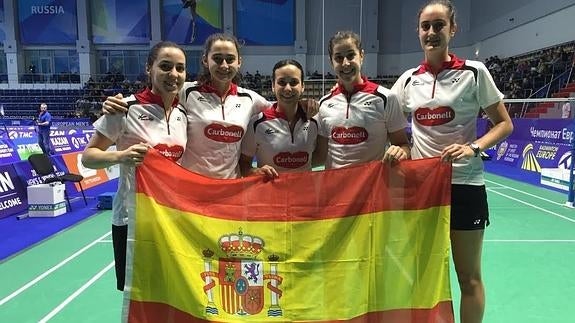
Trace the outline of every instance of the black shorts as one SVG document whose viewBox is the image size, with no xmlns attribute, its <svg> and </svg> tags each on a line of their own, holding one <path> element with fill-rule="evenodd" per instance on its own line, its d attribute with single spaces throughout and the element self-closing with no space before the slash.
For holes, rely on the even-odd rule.
<svg viewBox="0 0 575 323">
<path fill-rule="evenodd" d="M 451 230 L 482 230 L 489 225 L 489 215 L 486 190 L 484 185 L 482 186 L 466 185 L 452 184 L 451 201 Z"/>
<path fill-rule="evenodd" d="M 128 225 L 120 226 L 112 225 L 112 235 L 113 247 L 115 263 L 115 269 L 117 284 L 117 289 L 123 292 L 125 283 L 126 261 L 127 235 L 128 229 Z"/>
</svg>

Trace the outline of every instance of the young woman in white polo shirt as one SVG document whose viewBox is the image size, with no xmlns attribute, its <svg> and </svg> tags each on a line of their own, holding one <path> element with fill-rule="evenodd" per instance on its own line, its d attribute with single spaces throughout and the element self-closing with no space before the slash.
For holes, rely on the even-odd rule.
<svg viewBox="0 0 575 323">
<path fill-rule="evenodd" d="M 252 118 L 242 142 L 242 155 L 240 159 L 240 167 L 244 176 L 256 174 L 262 174 L 270 178 L 278 177 L 280 172 L 310 171 L 312 167 L 312 158 L 316 145 L 318 130 L 316 120 L 307 118 L 306 113 L 299 107 L 298 103 L 304 90 L 304 72 L 300 63 L 291 59 L 285 59 L 276 63 L 272 71 L 272 88 L 277 100 L 275 104 Z M 257 167 L 252 167 L 252 162 L 254 156 L 256 157 Z"/>
<path fill-rule="evenodd" d="M 455 9 L 449 0 L 432 0 L 423 6 L 418 15 L 418 31 L 420 43 L 426 57 L 422 64 L 403 73 L 392 89 L 397 94 L 404 111 L 412 115 L 413 159 L 438 156 L 453 165 L 451 211 L 451 242 L 453 259 L 461 291 L 460 315 L 462 323 L 481 322 L 484 313 L 485 299 L 481 273 L 481 254 L 484 229 L 489 222 L 487 200 L 483 176 L 483 166 L 480 152 L 492 146 L 510 134 L 513 128 L 512 122 L 502 102 L 503 95 L 497 88 L 484 63 L 462 59 L 448 52 L 448 44 L 458 29 L 455 20 Z M 482 138 L 477 138 L 476 127 L 477 117 L 481 108 L 494 125 Z"/>
<path fill-rule="evenodd" d="M 113 202 L 112 234 L 117 282 L 117 288 L 123 291 L 125 282 L 126 251 L 128 228 L 128 216 L 135 206 L 135 167 L 141 163 L 149 148 L 154 148 L 167 158 L 175 162 L 179 161 L 184 152 L 187 136 L 187 123 L 186 114 L 178 99 L 178 93 L 184 83 L 186 75 L 185 52 L 177 45 L 170 42 L 160 42 L 150 50 L 146 67 L 150 85 L 141 92 L 123 99 L 129 108 L 125 114 L 105 115 L 99 118 L 94 124 L 96 130 L 82 156 L 82 163 L 89 168 L 99 169 L 117 164 L 121 165 L 118 189 Z M 106 150 L 115 143 L 116 151 Z"/>
<path fill-rule="evenodd" d="M 338 80 L 337 84 L 330 93 L 321 99 L 319 112 L 315 117 L 319 127 L 319 134 L 317 156 L 318 160 L 325 160 L 325 169 L 337 168 L 377 160 L 401 160 L 409 158 L 410 148 L 405 130 L 407 123 L 395 96 L 387 89 L 370 81 L 361 75 L 361 71 L 364 55 L 359 35 L 348 31 L 336 33 L 329 41 L 329 54 L 331 63 Z"/>
</svg>

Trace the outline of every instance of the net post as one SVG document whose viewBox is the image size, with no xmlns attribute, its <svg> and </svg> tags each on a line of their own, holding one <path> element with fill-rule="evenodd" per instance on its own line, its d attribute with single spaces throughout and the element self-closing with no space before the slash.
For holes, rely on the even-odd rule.
<svg viewBox="0 0 575 323">
<path fill-rule="evenodd" d="M 565 206 L 572 208 L 575 208 L 574 204 L 575 196 L 574 184 L 575 178 L 574 172 L 575 168 L 575 138 L 571 138 L 571 148 L 570 165 L 569 170 L 570 168 L 569 179 L 569 184 L 568 199 L 565 203 Z"/>
</svg>

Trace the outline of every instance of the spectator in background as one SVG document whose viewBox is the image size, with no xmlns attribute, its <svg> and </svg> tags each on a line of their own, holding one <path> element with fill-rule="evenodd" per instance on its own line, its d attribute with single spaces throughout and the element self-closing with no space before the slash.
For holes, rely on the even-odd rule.
<svg viewBox="0 0 575 323">
<path fill-rule="evenodd" d="M 562 118 L 570 118 L 571 112 L 571 105 L 569 101 L 566 101 L 562 106 Z"/>
<path fill-rule="evenodd" d="M 36 123 L 38 127 L 38 142 L 44 154 L 50 155 L 52 154 L 50 146 L 50 130 L 52 118 L 50 113 L 47 111 L 48 107 L 46 103 L 40 103 L 40 112 Z"/>
</svg>

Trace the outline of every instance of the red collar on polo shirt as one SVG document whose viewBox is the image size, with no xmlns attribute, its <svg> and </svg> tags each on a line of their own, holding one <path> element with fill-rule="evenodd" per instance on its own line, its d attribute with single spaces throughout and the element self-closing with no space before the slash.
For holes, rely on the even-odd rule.
<svg viewBox="0 0 575 323">
<path fill-rule="evenodd" d="M 162 106 L 163 106 L 163 101 L 161 96 L 153 93 L 152 92 L 147 86 L 145 89 L 135 95 L 136 99 L 143 104 L 156 104 Z M 174 107 L 178 105 L 179 101 L 178 96 L 176 96 L 173 101 L 172 103 L 172 107 Z"/>
<path fill-rule="evenodd" d="M 365 76 L 360 76 L 364 83 L 360 83 L 354 84 L 353 90 L 349 93 L 347 92 L 345 88 L 342 84 L 338 82 L 338 86 L 336 88 L 333 93 L 333 95 L 336 95 L 341 93 L 347 95 L 351 95 L 361 91 L 362 92 L 367 92 L 371 93 L 375 89 L 376 89 L 378 85 L 368 80 Z"/>
<path fill-rule="evenodd" d="M 285 120 L 289 120 L 288 119 L 284 112 L 278 110 L 278 104 L 276 101 L 272 106 L 263 111 L 264 114 L 267 120 L 271 119 L 280 118 Z M 296 114 L 296 118 L 300 118 L 305 121 L 307 118 L 305 113 L 302 108 L 298 106 L 297 109 Z"/>
<path fill-rule="evenodd" d="M 219 96 L 217 89 L 210 83 L 206 83 L 206 84 L 201 85 L 199 91 L 205 93 L 214 93 L 218 95 Z M 225 94 L 228 95 L 237 95 L 237 91 L 238 87 L 235 83 L 231 83 L 231 84 L 228 90 Z"/>
<path fill-rule="evenodd" d="M 442 71 L 446 69 L 453 69 L 457 70 L 462 68 L 465 64 L 465 60 L 463 60 L 453 54 L 449 54 L 449 55 L 451 59 L 452 60 L 443 62 L 441 67 L 439 71 L 438 70 L 436 74 L 438 74 Z M 433 74 L 432 67 L 425 61 L 423 61 L 420 65 L 419 70 L 414 74 L 422 74 L 426 72 L 429 72 Z"/>
</svg>

